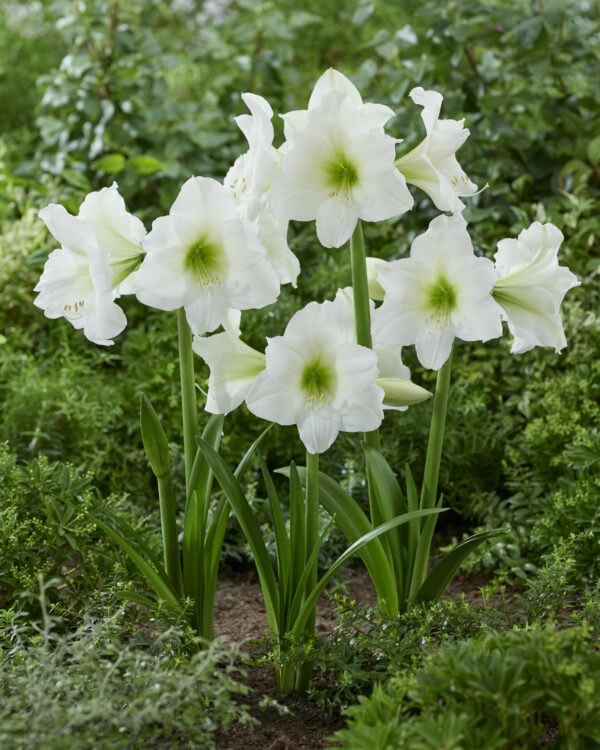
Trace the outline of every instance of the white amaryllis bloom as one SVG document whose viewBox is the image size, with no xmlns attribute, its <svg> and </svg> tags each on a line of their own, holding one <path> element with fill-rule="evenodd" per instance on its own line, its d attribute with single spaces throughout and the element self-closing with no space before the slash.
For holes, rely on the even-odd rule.
<svg viewBox="0 0 600 750">
<path fill-rule="evenodd" d="M 283 336 L 268 339 L 266 351 L 266 369 L 258 375 L 246 398 L 248 409 L 259 417 L 284 425 L 296 424 L 302 441 L 309 452 L 317 454 L 326 451 L 332 444 L 340 431 L 357 432 L 377 429 L 383 418 L 382 404 L 385 392 L 375 383 L 378 377 L 377 358 L 373 351 L 354 343 L 354 325 L 340 306 L 332 302 L 317 303 L 311 302 L 290 319 Z"/>
<path fill-rule="evenodd" d="M 206 337 L 194 336 L 192 349 L 204 359 L 210 368 L 210 375 L 208 381 L 208 394 L 205 408 L 209 413 L 226 414 L 238 407 L 244 401 L 257 376 L 265 369 L 265 355 L 242 342 L 240 338 L 239 315 L 236 311 L 231 311 L 224 323 L 225 332 Z"/>
<path fill-rule="evenodd" d="M 290 138 L 293 133 L 306 130 L 308 125 L 308 111 L 319 106 L 324 94 L 331 90 L 337 90 L 348 96 L 354 106 L 367 118 L 371 130 L 378 132 L 383 132 L 383 127 L 394 115 L 394 111 L 386 105 L 371 102 L 363 103 L 360 93 L 356 87 L 347 77 L 337 70 L 330 68 L 321 75 L 311 94 L 308 105 L 308 110 L 295 110 L 282 115 L 284 122 L 284 134 L 286 139 Z"/>
<path fill-rule="evenodd" d="M 498 251 L 495 256 L 498 277 L 492 292 L 494 299 L 501 306 L 510 331 L 514 337 L 511 353 L 523 353 L 537 346 L 553 346 L 558 353 L 567 343 L 560 314 L 560 306 L 567 291 L 581 283 L 569 269 L 558 264 L 558 250 L 564 238 L 562 232 L 551 223 L 542 224 L 536 221 L 528 228 L 520 232 L 518 239 L 503 239 L 498 244 Z"/>
<path fill-rule="evenodd" d="M 237 158 L 225 177 L 224 185 L 231 190 L 241 217 L 253 222 L 261 242 L 267 250 L 267 258 L 278 275 L 281 283 L 290 283 L 295 286 L 300 267 L 298 260 L 288 247 L 287 241 L 288 221 L 274 215 L 267 205 L 266 192 L 274 176 L 279 169 L 280 154 L 272 145 L 274 132 L 271 120 L 273 116 L 272 108 L 264 98 L 251 93 L 243 93 L 242 98 L 251 113 L 238 116 L 235 121 L 246 137 L 249 147 L 246 153 Z"/>
<path fill-rule="evenodd" d="M 428 194 L 440 211 L 462 211 L 465 207 L 459 196 L 469 196 L 477 193 L 477 187 L 466 175 L 458 163 L 455 154 L 469 136 L 469 130 L 463 127 L 464 120 L 439 119 L 443 98 L 441 94 L 435 91 L 425 91 L 421 86 L 410 91 L 410 96 L 415 103 L 423 107 L 422 116 L 426 130 L 426 138 L 411 151 L 397 160 L 396 165 L 408 183 L 416 185 Z"/>
<path fill-rule="evenodd" d="M 466 224 L 460 213 L 449 217 L 444 215 L 434 218 L 426 232 L 415 239 L 411 247 L 410 257 L 390 262 L 378 270 L 378 279 L 385 291 L 385 298 L 379 310 L 380 322 L 380 338 L 382 342 L 401 346 L 415 344 L 418 358 L 424 367 L 436 370 L 447 360 L 455 337 L 468 341 L 486 341 L 502 334 L 501 310 L 490 294 L 497 277 L 490 259 L 475 257 Z"/>
<path fill-rule="evenodd" d="M 381 339 L 382 321 L 380 308 L 376 309 L 374 304 L 371 300 L 370 309 L 372 347 L 377 357 L 377 365 L 379 373 L 378 382 L 387 393 L 382 408 L 400 411 L 405 411 L 409 405 L 423 401 L 431 395 L 424 389 L 412 383 L 410 369 L 403 363 L 401 355 L 402 347 L 383 343 Z M 337 291 L 334 303 L 348 318 L 350 325 L 354 326 L 354 308 L 353 287 L 347 287 Z M 387 400 L 388 390 L 393 388 L 397 394 L 400 390 L 402 381 L 403 393 L 406 400 L 402 405 L 397 405 L 398 398 L 395 398 L 393 404 Z M 356 341 L 356 335 L 353 340 Z"/>
<path fill-rule="evenodd" d="M 183 307 L 193 332 L 198 335 L 215 330 L 222 322 L 229 307 L 238 310 L 263 307 L 275 301 L 279 293 L 279 279 L 266 258 L 266 252 L 251 224 L 237 215 L 237 208 L 231 191 L 211 178 L 193 177 L 184 184 L 168 215 L 155 220 L 151 231 L 142 244 L 147 253 L 136 275 L 136 295 L 142 303 L 163 310 L 172 310 Z"/>
<path fill-rule="evenodd" d="M 33 304 L 43 309 L 47 318 L 65 317 L 76 329 L 82 329 L 87 339 L 99 345 L 113 345 L 112 339 L 126 327 L 126 316 L 115 302 L 111 279 L 110 255 L 106 247 L 100 244 L 97 232 L 93 226 L 82 218 L 73 216 L 61 205 L 51 204 L 39 212 L 40 217 L 61 246 L 50 254 L 41 277 L 34 291 L 39 292 Z"/>
<path fill-rule="evenodd" d="M 143 223 L 136 217 L 127 212 L 124 201 L 118 190 L 118 186 L 115 181 L 111 186 L 88 194 L 80 207 L 79 216 L 94 228 L 99 244 L 108 250 L 111 269 L 111 284 L 119 294 L 132 293 L 134 273 L 143 260 L 144 253 L 141 244 L 147 233 Z"/>
<path fill-rule="evenodd" d="M 413 207 L 413 201 L 404 179 L 394 165 L 395 153 L 395 140 L 381 132 L 373 132 L 368 119 L 344 92 L 337 89 L 330 89 L 323 92 L 316 107 L 307 111 L 307 129 L 291 133 L 281 160 L 281 170 L 274 179 L 269 190 L 268 198 L 276 214 L 285 219 L 308 221 L 316 218 L 317 237 L 325 247 L 339 247 L 350 238 L 359 218 L 368 221 L 381 221 L 401 214 Z"/>
</svg>

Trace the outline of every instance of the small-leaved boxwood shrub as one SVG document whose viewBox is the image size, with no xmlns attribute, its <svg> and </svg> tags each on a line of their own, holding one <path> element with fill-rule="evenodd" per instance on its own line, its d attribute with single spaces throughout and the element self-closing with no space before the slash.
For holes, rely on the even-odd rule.
<svg viewBox="0 0 600 750">
<path fill-rule="evenodd" d="M 348 728 L 335 735 L 344 750 L 463 750 L 467 748 L 481 750 L 535 750 L 549 737 L 557 741 L 552 746 L 571 750 L 600 746 L 600 656 L 586 626 L 561 629 L 550 627 L 504 633 L 490 633 L 480 640 L 462 641 L 444 646 L 441 651 L 428 658 L 420 672 L 399 674 L 386 685 L 376 687 L 371 697 L 348 709 L 350 720 Z"/>
</svg>

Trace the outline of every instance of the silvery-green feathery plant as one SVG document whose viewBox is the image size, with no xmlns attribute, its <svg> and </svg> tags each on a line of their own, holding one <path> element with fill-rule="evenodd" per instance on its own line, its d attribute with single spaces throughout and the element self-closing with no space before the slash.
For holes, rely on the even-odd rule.
<svg viewBox="0 0 600 750">
<path fill-rule="evenodd" d="M 475 255 L 463 212 L 465 199 L 478 192 L 457 161 L 456 152 L 470 134 L 461 121 L 440 119 L 442 95 L 416 87 L 409 96 L 421 109 L 426 138 L 411 151 L 398 157 L 398 141 L 383 131 L 394 112 L 384 105 L 364 101 L 355 86 L 340 72 L 330 69 L 318 79 L 305 109 L 283 114 L 285 143 L 274 147 L 273 110 L 261 95 L 241 94 L 249 112 L 234 119 L 248 141 L 248 150 L 237 158 L 223 181 L 194 175 L 184 183 L 168 215 L 154 220 L 150 233 L 126 208 L 116 184 L 87 195 L 76 217 L 54 203 L 39 213 L 60 247 L 52 252 L 37 286 L 35 303 L 50 318 L 64 317 L 93 343 L 110 346 L 127 323 L 116 299 L 133 293 L 141 303 L 165 311 L 177 310 L 186 485 L 183 542 L 179 543 L 168 443 L 147 395 L 141 401 L 141 431 L 148 460 L 158 482 L 164 558 L 157 561 L 142 538 L 95 519 L 104 530 L 134 560 L 161 601 L 174 612 L 185 612 L 202 638 L 210 641 L 220 555 L 230 509 L 235 513 L 255 558 L 274 644 L 284 650 L 290 638 L 309 637 L 314 631 L 316 599 L 346 559 L 358 552 L 370 574 L 384 610 L 393 615 L 420 601 L 438 599 L 468 553 L 500 530 L 477 534 L 459 543 L 429 570 L 430 545 L 441 503 L 437 488 L 455 339 L 484 342 L 502 335 L 504 320 L 513 338 L 511 353 L 521 353 L 540 345 L 562 349 L 566 344 L 559 308 L 566 292 L 579 282 L 557 259 L 563 234 L 553 225 L 536 222 L 514 239 L 500 239 L 494 261 Z M 331 300 L 313 301 L 292 316 L 281 335 L 267 339 L 264 351 L 255 350 L 242 341 L 240 320 L 243 310 L 260 309 L 277 301 L 282 283 L 295 285 L 302 266 L 287 241 L 289 221 L 316 221 L 316 237 L 327 249 L 349 244 L 352 286 L 331 291 Z M 289 479 L 289 524 L 285 520 L 277 488 L 258 450 L 269 424 L 233 472 L 218 454 L 224 416 L 244 404 L 260 421 L 295 426 L 306 449 L 306 465 L 279 468 Z M 387 413 L 412 407 L 432 395 L 411 380 L 400 350 L 414 344 L 421 365 L 438 373 L 422 485 L 418 489 L 407 466 L 402 484 L 382 454 L 378 429 Z M 442 212 L 413 242 L 408 257 L 391 261 L 366 258 L 361 223 L 396 218 L 414 207 L 407 183 L 424 191 Z M 340 432 L 362 433 L 369 497 L 368 515 L 342 487 L 319 470 L 319 456 L 330 448 Z M 258 454 L 276 538 L 276 563 L 272 562 L 240 481 L 248 459 Z M 323 506 L 348 540 L 348 548 L 319 580 L 317 570 L 319 505 Z M 307 690 L 312 670 L 310 661 L 295 667 L 283 658 L 277 677 L 280 690 Z M 211 414 L 200 429 L 194 367 L 194 352 L 210 367 L 205 410 Z M 123 595 L 146 605 L 151 600 L 134 591 Z M 221 488 L 215 505 L 211 502 L 215 478 Z"/>
</svg>

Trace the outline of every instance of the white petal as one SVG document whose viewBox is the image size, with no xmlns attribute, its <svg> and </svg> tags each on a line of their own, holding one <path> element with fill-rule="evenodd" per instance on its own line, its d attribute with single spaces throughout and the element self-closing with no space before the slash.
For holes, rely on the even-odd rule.
<svg viewBox="0 0 600 750">
<path fill-rule="evenodd" d="M 87 195 L 79 210 L 79 216 L 94 227 L 99 244 L 106 248 L 111 258 L 117 260 L 128 259 L 142 254 L 141 242 L 147 233 L 143 224 L 138 218 L 127 212 L 123 198 L 119 193 L 117 183 L 113 183 L 111 187 L 105 188 Z"/>
<path fill-rule="evenodd" d="M 344 75 L 335 69 L 329 68 L 318 80 L 313 89 L 308 105 L 309 110 L 319 106 L 325 93 L 331 90 L 337 90 L 348 96 L 350 100 L 355 107 L 360 108 L 363 104 L 361 96 L 355 85 Z"/>
<path fill-rule="evenodd" d="M 265 366 L 265 356 L 243 343 L 238 338 L 226 332 L 208 337 L 195 336 L 192 345 L 194 351 L 202 357 L 210 367 L 209 388 L 206 410 L 212 413 L 227 414 L 243 402 L 256 378 Z"/>
<path fill-rule="evenodd" d="M 319 342 L 329 343 L 332 348 L 341 344 L 354 342 L 354 325 L 353 308 L 337 297 L 335 302 L 328 301 L 321 303 L 313 302 L 309 303 L 302 309 L 295 313 L 286 326 L 285 335 L 295 339 L 309 341 L 316 338 Z"/>
<path fill-rule="evenodd" d="M 200 289 L 197 296 L 191 301 L 184 305 L 187 320 L 194 334 L 199 335 L 215 330 L 223 321 L 230 306 L 230 300 L 225 290 L 218 288 L 212 288 Z"/>
<path fill-rule="evenodd" d="M 316 190 L 311 186 L 305 186 L 292 181 L 281 172 L 273 179 L 267 195 L 267 200 L 275 215 L 283 219 L 303 221 L 308 221 L 316 218 L 319 207 L 327 197 L 327 189 Z"/>
<path fill-rule="evenodd" d="M 306 411 L 306 415 L 298 421 L 298 427 L 300 438 L 304 444 L 308 452 L 314 454 L 319 454 L 325 452 L 333 443 L 337 437 L 340 429 L 340 418 L 339 414 L 326 407 Z"/>
<path fill-rule="evenodd" d="M 316 217 L 317 221 L 316 226 L 317 236 L 323 247 L 340 247 L 349 240 L 356 226 L 358 218 L 358 211 L 355 203 L 342 195 L 338 195 L 323 202 L 318 209 Z"/>
<path fill-rule="evenodd" d="M 304 402 L 300 394 L 294 396 L 289 389 L 278 384 L 271 380 L 266 369 L 255 380 L 246 398 L 246 404 L 250 412 L 263 419 L 284 425 L 296 424 L 298 411 L 303 408 Z"/>
<path fill-rule="evenodd" d="M 485 341 L 502 336 L 501 309 L 492 297 L 488 295 L 477 304 L 464 311 L 452 312 L 450 318 L 450 324 L 454 332 L 455 336 L 465 341 Z"/>
<path fill-rule="evenodd" d="M 38 214 L 54 237 L 63 247 L 87 258 L 88 251 L 98 245 L 96 233 L 92 226 L 80 218 L 72 216 L 61 204 L 51 204 L 40 210 Z"/>
<path fill-rule="evenodd" d="M 395 115 L 394 111 L 386 105 L 374 103 L 365 103 L 362 107 L 362 112 L 368 119 L 371 130 L 376 131 L 383 129 L 384 125 Z"/>
<path fill-rule="evenodd" d="M 415 344 L 417 356 L 421 364 L 425 367 L 432 370 L 439 370 L 449 357 L 452 348 L 453 336 L 448 327 L 440 323 L 432 322 L 420 330 L 416 338 Z"/>
<path fill-rule="evenodd" d="M 416 87 L 411 90 L 409 95 L 415 104 L 424 107 L 421 116 L 425 125 L 428 134 L 432 131 L 439 117 L 443 100 L 442 95 L 438 92 L 431 90 L 427 91 L 420 87 Z"/>
<path fill-rule="evenodd" d="M 290 249 L 287 243 L 288 222 L 275 216 L 265 209 L 258 217 L 258 226 L 259 238 L 267 251 L 267 259 L 277 274 L 281 284 L 290 283 L 296 288 L 296 281 L 300 271 L 300 265 L 297 258 Z"/>
<path fill-rule="evenodd" d="M 251 93 L 244 93 L 241 95 L 244 102 L 250 111 L 251 115 L 244 114 L 234 118 L 236 123 L 247 139 L 250 148 L 255 148 L 262 144 L 271 145 L 274 136 L 274 132 L 271 120 L 273 116 L 273 111 L 269 103 L 261 96 Z"/>
<path fill-rule="evenodd" d="M 412 208 L 414 201 L 406 185 L 404 178 L 398 170 L 392 167 L 389 171 L 383 174 L 375 181 L 367 185 L 361 185 L 360 189 L 353 191 L 353 197 L 358 205 L 359 217 L 366 221 L 382 221 L 404 213 Z"/>
</svg>

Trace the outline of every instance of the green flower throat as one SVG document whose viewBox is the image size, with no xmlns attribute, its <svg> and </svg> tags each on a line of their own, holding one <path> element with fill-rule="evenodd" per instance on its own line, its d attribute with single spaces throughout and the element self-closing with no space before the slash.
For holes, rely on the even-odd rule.
<svg viewBox="0 0 600 750">
<path fill-rule="evenodd" d="M 323 363 L 320 358 L 306 365 L 302 373 L 301 380 L 301 387 L 307 396 L 307 400 L 310 404 L 315 406 L 324 403 L 330 403 L 330 397 L 334 390 L 336 379 L 334 369 Z"/>
<path fill-rule="evenodd" d="M 457 307 L 457 293 L 453 284 L 441 274 L 436 281 L 427 287 L 425 291 L 425 307 L 430 312 L 430 316 L 426 320 L 434 321 L 448 325 L 449 315 Z"/>
<path fill-rule="evenodd" d="M 224 256 L 222 248 L 204 238 L 191 245 L 186 253 L 184 260 L 184 267 L 186 271 L 193 274 L 197 282 L 202 286 L 220 286 L 222 279 L 222 275 L 225 269 Z"/>
<path fill-rule="evenodd" d="M 342 193 L 347 198 L 351 190 L 359 182 L 359 175 L 357 167 L 353 161 L 343 154 L 339 154 L 326 165 L 325 171 L 328 184 L 332 186 L 334 194 Z"/>
</svg>

